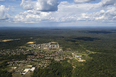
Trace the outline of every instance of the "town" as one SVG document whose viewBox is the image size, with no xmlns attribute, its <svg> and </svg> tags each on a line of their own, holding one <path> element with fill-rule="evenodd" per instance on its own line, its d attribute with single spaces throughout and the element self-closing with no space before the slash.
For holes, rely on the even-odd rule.
<svg viewBox="0 0 116 77">
<path fill-rule="evenodd" d="M 79 61 L 77 62 L 85 62 L 85 60 L 81 59 L 82 55 L 78 55 L 69 51 L 64 51 L 63 52 L 62 47 L 59 46 L 58 42 L 50 42 L 48 43 L 38 44 L 28 43 L 27 46 L 22 46 L 18 49 L 14 49 L 12 50 L 8 49 L 6 50 L 2 50 L 0 51 L 0 55 L 10 55 L 8 56 L 15 55 L 20 55 L 22 54 L 27 56 L 26 59 L 20 60 L 16 60 L 12 59 L 12 61 L 8 62 L 8 67 L 10 68 L 6 69 L 10 72 L 12 72 L 13 77 L 16 77 L 17 75 L 20 76 L 24 75 L 29 77 L 33 74 L 34 70 L 39 69 L 37 68 L 42 67 L 43 69 L 47 67 L 51 62 L 52 60 L 59 61 L 67 59 L 75 59 Z"/>
</svg>

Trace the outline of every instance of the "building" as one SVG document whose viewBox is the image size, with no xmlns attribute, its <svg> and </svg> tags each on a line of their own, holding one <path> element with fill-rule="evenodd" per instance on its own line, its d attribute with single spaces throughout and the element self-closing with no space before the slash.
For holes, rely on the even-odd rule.
<svg viewBox="0 0 116 77">
<path fill-rule="evenodd" d="M 33 67 L 29 70 L 33 72 L 35 69 L 35 67 Z"/>
<path fill-rule="evenodd" d="M 21 74 L 25 75 L 30 69 L 31 68 L 26 68 Z"/>
<path fill-rule="evenodd" d="M 47 50 L 51 49 L 49 50 L 59 49 L 59 44 L 56 42 L 48 42 L 50 43 L 37 44 L 38 45 L 34 44 L 28 45 L 34 48 L 45 49 L 49 49 Z"/>
<path fill-rule="evenodd" d="M 40 48 L 43 49 L 59 49 L 59 44 L 56 42 L 51 42 L 47 43 L 41 44 Z"/>
<path fill-rule="evenodd" d="M 25 68 L 23 72 L 21 74 L 25 75 L 26 73 L 30 71 L 33 72 L 35 69 L 35 67 L 31 67 L 33 68 Z"/>
</svg>

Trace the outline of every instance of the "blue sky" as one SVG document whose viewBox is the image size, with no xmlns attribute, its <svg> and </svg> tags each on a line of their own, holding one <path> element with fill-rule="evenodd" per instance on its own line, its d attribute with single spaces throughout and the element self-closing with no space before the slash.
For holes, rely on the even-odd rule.
<svg viewBox="0 0 116 77">
<path fill-rule="evenodd" d="M 116 26 L 116 0 L 0 0 L 0 27 L 107 27 Z"/>
</svg>

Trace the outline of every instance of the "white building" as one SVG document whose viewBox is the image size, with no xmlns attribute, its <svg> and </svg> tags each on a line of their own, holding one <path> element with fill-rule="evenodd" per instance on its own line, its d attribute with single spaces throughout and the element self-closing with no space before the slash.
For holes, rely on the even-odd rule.
<svg viewBox="0 0 116 77">
<path fill-rule="evenodd" d="M 33 72 L 35 69 L 35 67 L 33 67 L 29 70 Z"/>
</svg>

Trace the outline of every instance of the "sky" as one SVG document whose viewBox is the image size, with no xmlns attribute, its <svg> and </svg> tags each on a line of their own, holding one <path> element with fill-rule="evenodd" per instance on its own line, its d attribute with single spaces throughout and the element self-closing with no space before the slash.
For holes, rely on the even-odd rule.
<svg viewBox="0 0 116 77">
<path fill-rule="evenodd" d="M 115 27 L 116 25 L 116 0 L 0 0 L 0 27 Z"/>
</svg>

